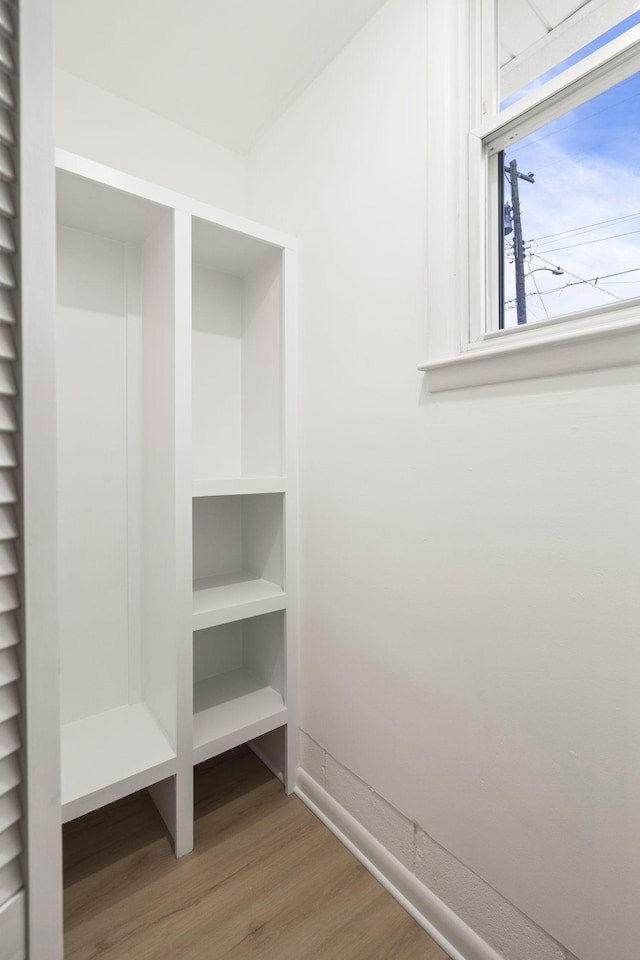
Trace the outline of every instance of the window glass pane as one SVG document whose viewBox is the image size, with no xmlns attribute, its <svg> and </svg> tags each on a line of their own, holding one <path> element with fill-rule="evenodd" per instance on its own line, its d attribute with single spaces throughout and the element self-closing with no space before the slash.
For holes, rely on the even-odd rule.
<svg viewBox="0 0 640 960">
<path fill-rule="evenodd" d="M 501 157 L 503 185 L 501 226 L 504 251 L 502 266 L 502 325 L 506 328 L 640 297 L 640 73 L 635 74 L 509 147 Z"/>
<path fill-rule="evenodd" d="M 582 60 L 609 42 L 640 23 L 640 0 L 609 0 L 604 4 L 598 0 L 563 0 L 559 4 L 536 3 L 536 12 L 527 0 L 499 0 L 500 58 L 500 109 L 504 109 L 520 99 L 526 94 Z"/>
</svg>

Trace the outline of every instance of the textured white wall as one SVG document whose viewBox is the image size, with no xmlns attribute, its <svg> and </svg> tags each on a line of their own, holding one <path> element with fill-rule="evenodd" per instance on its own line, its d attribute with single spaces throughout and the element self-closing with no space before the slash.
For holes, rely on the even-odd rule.
<svg viewBox="0 0 640 960">
<path fill-rule="evenodd" d="M 640 933 L 640 826 L 640 672 L 638 564 L 640 560 L 639 371 L 632 369 L 430 396 L 416 371 L 425 338 L 426 178 L 425 125 L 428 121 L 424 0 L 391 0 L 276 124 L 249 156 L 249 214 L 299 235 L 301 243 L 302 724 L 317 745 L 303 747 L 304 762 L 333 790 L 343 789 L 327 754 L 423 831 L 417 872 L 428 884 L 444 872 L 430 852 L 433 841 L 501 894 L 477 899 L 470 922 L 496 940 L 503 897 L 521 911 L 582 960 L 636 960 Z M 464 904 L 473 881 L 460 872 L 441 882 L 453 907 Z M 341 792 L 352 813 L 366 824 L 372 791 Z M 534 938 L 531 948 L 509 947 L 512 960 L 538 960 Z M 401 832 L 395 842 L 407 856 Z"/>
<path fill-rule="evenodd" d="M 55 128 L 56 146 L 239 214 L 245 213 L 245 161 L 243 157 L 132 102 L 125 100 L 64 71 L 57 70 L 55 78 Z"/>
<path fill-rule="evenodd" d="M 491 948 L 488 955 L 509 960 L 572 960 L 566 949 L 528 918 L 486 882 L 430 837 L 418 824 L 407 819 L 400 811 L 333 757 L 304 731 L 300 731 L 301 767 L 349 814 L 405 868 L 442 901 Z M 448 931 L 439 928 L 438 921 L 444 919 L 420 896 L 412 901 L 424 918 L 433 923 L 449 943 Z M 457 933 L 462 936 L 467 948 L 460 951 L 469 960 L 477 956 L 472 943 L 456 923 Z M 376 864 L 385 876 L 391 873 L 389 861 Z M 368 857 L 370 851 L 360 845 L 360 850 Z M 323 811 L 332 820 L 329 810 Z"/>
</svg>

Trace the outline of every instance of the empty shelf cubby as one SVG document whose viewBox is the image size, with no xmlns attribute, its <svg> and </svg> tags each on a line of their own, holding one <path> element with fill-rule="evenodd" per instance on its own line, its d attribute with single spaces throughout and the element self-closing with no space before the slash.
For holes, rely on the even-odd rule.
<svg viewBox="0 0 640 960">
<path fill-rule="evenodd" d="M 194 580 L 193 629 L 198 630 L 281 609 L 285 606 L 284 577 L 283 494 L 262 494 L 257 495 L 198 498 L 193 500 L 193 562 Z"/>
<path fill-rule="evenodd" d="M 285 674 L 285 621 L 283 611 L 241 620 L 194 632 L 194 764 L 270 731 L 286 722 L 284 678 Z"/>
<path fill-rule="evenodd" d="M 208 481 L 218 478 L 281 477 L 283 468 L 283 347 L 282 249 L 260 240 L 194 217 L 192 230 L 193 444 L 193 479 Z"/>
</svg>

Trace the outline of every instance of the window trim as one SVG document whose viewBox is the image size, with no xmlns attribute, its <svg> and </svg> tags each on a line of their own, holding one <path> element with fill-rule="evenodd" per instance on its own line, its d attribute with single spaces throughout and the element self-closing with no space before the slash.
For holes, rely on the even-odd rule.
<svg viewBox="0 0 640 960">
<path fill-rule="evenodd" d="M 640 59 L 640 25 L 633 28 L 498 113 L 497 0 L 428 0 L 429 90 L 430 123 L 449 135 L 438 137 L 439 155 L 429 148 L 428 202 L 441 205 L 443 174 L 442 154 L 459 159 L 443 182 L 457 215 L 447 243 L 443 244 L 439 216 L 430 217 L 428 252 L 428 360 L 420 365 L 431 391 L 577 372 L 640 363 L 640 300 L 635 299 L 613 307 L 596 308 L 511 330 L 487 330 L 486 318 L 497 310 L 497 269 L 488 269 L 498 255 L 495 163 L 500 149 L 633 74 Z M 451 110 L 445 123 L 445 111 L 467 90 L 467 110 Z M 455 185 L 467 184 L 458 196 Z"/>
<path fill-rule="evenodd" d="M 606 14 L 604 29 L 608 29 L 611 19 L 610 12 L 618 23 L 629 16 L 627 0 L 592 0 L 588 4 L 580 7 L 549 34 L 537 41 L 521 54 L 507 63 L 501 70 L 501 87 L 506 86 L 507 97 L 511 95 L 539 76 L 577 51 L 573 37 L 577 37 L 579 46 L 585 46 L 593 37 L 602 33 L 603 18 Z"/>
<path fill-rule="evenodd" d="M 484 120 L 474 133 L 486 142 L 491 144 L 493 153 L 504 148 L 513 140 L 512 133 L 517 130 L 519 136 L 525 136 L 535 131 L 540 125 L 556 118 L 628 77 L 639 68 L 636 61 L 640 51 L 640 24 L 635 26 L 523 97 L 504 110 Z"/>
</svg>

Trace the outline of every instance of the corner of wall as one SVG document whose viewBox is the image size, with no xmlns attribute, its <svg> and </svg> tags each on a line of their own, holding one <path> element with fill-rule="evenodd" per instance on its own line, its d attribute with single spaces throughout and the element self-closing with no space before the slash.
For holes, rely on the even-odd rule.
<svg viewBox="0 0 640 960">
<path fill-rule="evenodd" d="M 237 214 L 244 214 L 246 209 L 246 162 L 245 157 L 134 103 L 117 96 L 59 68 L 55 73 L 55 132 L 56 146 Z"/>
</svg>

